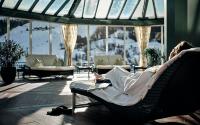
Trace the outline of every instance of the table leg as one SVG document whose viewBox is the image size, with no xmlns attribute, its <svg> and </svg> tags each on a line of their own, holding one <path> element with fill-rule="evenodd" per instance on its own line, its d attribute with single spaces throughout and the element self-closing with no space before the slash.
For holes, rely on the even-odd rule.
<svg viewBox="0 0 200 125">
<path fill-rule="evenodd" d="M 88 69 L 88 80 L 90 77 L 90 69 Z"/>
<path fill-rule="evenodd" d="M 72 115 L 74 115 L 76 103 L 76 93 L 72 93 Z"/>
<path fill-rule="evenodd" d="M 18 78 L 19 80 L 19 71 L 17 71 Z"/>
</svg>

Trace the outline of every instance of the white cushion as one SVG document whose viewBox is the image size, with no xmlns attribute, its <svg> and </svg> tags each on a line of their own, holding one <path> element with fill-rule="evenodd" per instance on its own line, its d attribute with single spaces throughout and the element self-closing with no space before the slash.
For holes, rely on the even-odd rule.
<svg viewBox="0 0 200 125">
<path fill-rule="evenodd" d="M 75 70 L 75 67 L 73 66 L 41 66 L 37 67 L 33 67 L 30 69 L 35 70 L 49 71 L 64 71 Z"/>
<path fill-rule="evenodd" d="M 56 55 L 28 55 L 26 58 L 26 65 L 30 67 L 35 67 L 35 65 L 39 65 L 35 63 L 38 63 L 38 59 L 41 64 L 42 62 L 42 65 L 47 66 L 53 66 L 56 59 L 57 59 Z"/>
</svg>

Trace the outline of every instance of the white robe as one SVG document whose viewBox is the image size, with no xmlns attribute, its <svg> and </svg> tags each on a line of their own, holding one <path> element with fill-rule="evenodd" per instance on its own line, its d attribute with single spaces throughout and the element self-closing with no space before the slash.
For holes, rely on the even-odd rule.
<svg viewBox="0 0 200 125">
<path fill-rule="evenodd" d="M 106 74 L 105 73 L 104 78 L 109 79 L 111 80 L 112 86 L 108 87 L 104 89 L 96 90 L 92 91 L 93 94 L 109 102 L 116 103 L 114 104 L 125 106 L 132 105 L 136 103 L 143 98 L 144 94 L 144 92 L 148 90 L 148 86 L 146 86 L 146 84 L 151 77 L 152 77 L 155 72 L 155 70 L 152 70 L 153 68 L 148 69 L 143 72 L 131 73 L 122 68 L 118 67 L 116 67 L 114 68 Z"/>
<path fill-rule="evenodd" d="M 148 91 L 152 86 L 155 82 L 170 65 L 174 63 L 173 62 L 179 58 L 180 58 L 186 53 L 191 51 L 195 51 L 200 52 L 200 47 L 195 47 L 197 48 L 186 49 L 188 50 L 182 50 L 179 54 L 175 56 L 171 59 L 164 63 L 162 66 L 154 67 L 147 69 L 141 74 L 132 74 L 118 67 L 117 67 L 109 72 L 105 75 L 105 78 L 109 78 L 111 81 L 113 86 L 108 87 L 104 89 L 96 90 L 92 91 L 93 94 L 107 101 L 118 105 L 125 106 L 133 105 L 135 104 L 144 98 Z M 156 70 L 156 74 L 155 72 Z"/>
</svg>

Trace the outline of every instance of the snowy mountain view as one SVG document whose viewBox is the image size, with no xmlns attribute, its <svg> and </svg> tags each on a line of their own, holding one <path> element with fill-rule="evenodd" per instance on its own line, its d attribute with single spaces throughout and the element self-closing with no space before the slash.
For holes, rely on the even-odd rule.
<svg viewBox="0 0 200 125">
<path fill-rule="evenodd" d="M 98 26 L 90 26 L 90 37 L 91 35 L 90 44 L 90 60 L 92 63 L 94 59 L 93 59 L 95 55 L 99 55 L 106 54 L 106 40 L 108 43 L 108 54 L 110 55 L 119 54 L 123 56 L 124 56 L 124 51 L 126 56 L 126 61 L 129 63 L 137 63 L 139 59 L 139 52 L 138 45 L 135 39 L 129 36 L 131 35 L 130 30 L 126 30 L 125 32 L 119 28 L 120 29 L 117 28 L 108 34 L 108 39 L 105 38 L 105 31 L 103 30 L 101 31 L 104 31 L 103 35 L 100 34 L 101 30 L 99 30 Z M 32 26 L 32 53 L 35 54 L 48 54 L 49 48 L 48 40 L 49 38 L 49 23 L 36 21 L 33 21 Z M 85 25 L 79 25 L 78 28 L 78 36 L 76 46 L 74 50 L 73 55 L 74 64 L 79 63 L 86 63 L 87 57 L 86 51 L 87 49 L 87 26 Z M 16 41 L 16 42 L 21 44 L 26 52 L 27 55 L 29 51 L 29 23 L 24 24 L 24 25 L 13 28 L 10 32 L 10 39 Z M 61 46 L 63 43 L 63 39 L 61 31 L 61 25 L 59 24 L 51 24 L 52 32 L 52 47 L 53 54 L 62 59 L 64 59 L 64 50 Z M 161 48 L 161 44 L 155 39 L 153 37 L 150 41 L 148 46 L 152 48 Z M 5 40 L 6 34 L 0 36 L 0 42 L 3 42 Z M 24 62 L 25 58 L 23 57 L 20 61 Z M 123 38 L 125 34 L 125 41 Z M 124 44 L 125 42 L 125 46 L 124 48 Z"/>
</svg>

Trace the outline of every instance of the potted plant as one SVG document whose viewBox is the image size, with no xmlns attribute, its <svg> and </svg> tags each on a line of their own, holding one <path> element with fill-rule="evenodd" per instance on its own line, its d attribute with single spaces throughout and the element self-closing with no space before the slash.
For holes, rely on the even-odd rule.
<svg viewBox="0 0 200 125">
<path fill-rule="evenodd" d="M 16 73 L 16 69 L 15 64 L 21 57 L 24 53 L 23 48 L 19 45 L 21 44 L 16 43 L 12 40 L 5 40 L 5 42 L 1 42 L 0 47 L 0 58 L 1 74 L 2 78 L 5 84 L 9 84 L 13 82 L 15 79 Z"/>
<path fill-rule="evenodd" d="M 151 48 L 146 48 L 144 53 L 147 59 L 147 65 L 151 67 L 151 66 L 160 65 L 161 63 L 161 53 L 159 49 Z"/>
</svg>

